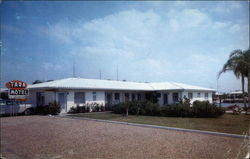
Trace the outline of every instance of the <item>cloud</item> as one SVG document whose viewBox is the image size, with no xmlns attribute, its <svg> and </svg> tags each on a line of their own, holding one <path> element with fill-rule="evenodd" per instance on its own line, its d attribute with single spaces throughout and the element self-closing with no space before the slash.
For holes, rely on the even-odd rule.
<svg viewBox="0 0 250 159">
<path fill-rule="evenodd" d="M 6 32 L 14 34 L 24 34 L 25 32 L 25 31 L 19 28 L 12 25 L 7 24 L 3 24 L 2 26 L 1 24 L 1 30 L 3 33 Z"/>
<path fill-rule="evenodd" d="M 192 28 L 201 27 L 204 25 L 205 25 L 209 24 L 211 20 L 210 19 L 207 14 L 202 12 L 197 9 L 185 9 L 180 12 L 175 10 L 171 10 L 169 14 L 168 15 L 170 20 L 169 21 L 171 27 L 175 30 L 180 30 Z"/>
<path fill-rule="evenodd" d="M 42 66 L 45 70 L 51 70 L 49 71 L 53 70 L 56 71 L 54 70 L 58 70 L 62 69 L 62 66 L 58 64 L 48 63 L 49 62 L 44 62 Z"/>
<path fill-rule="evenodd" d="M 78 22 L 72 22 L 68 21 L 64 22 L 59 22 L 49 26 L 46 32 L 51 38 L 68 45 L 72 46 L 72 51 L 74 55 L 78 54 L 91 55 L 106 55 L 108 54 L 133 58 L 140 55 L 153 49 L 164 41 L 172 42 L 175 41 L 176 35 L 180 33 L 183 36 L 182 32 L 188 29 L 190 31 L 185 34 L 193 34 L 191 33 L 201 34 L 205 29 L 210 30 L 211 28 L 215 30 L 227 29 L 232 26 L 231 22 L 219 21 L 213 21 L 208 14 L 197 9 L 193 9 L 173 10 L 173 9 L 168 12 L 168 16 L 165 17 L 152 10 L 145 11 L 145 12 L 134 10 L 123 11 L 88 21 L 79 20 Z M 238 28 L 232 28 L 233 31 Z"/>
<path fill-rule="evenodd" d="M 82 69 L 82 74 L 89 74 L 95 70 L 102 68 L 102 71 L 111 76 L 115 71 L 111 68 L 115 68 L 118 64 L 122 72 L 121 78 L 129 80 L 133 80 L 149 79 L 153 81 L 162 81 L 158 79 L 174 80 L 192 80 L 201 78 L 209 80 L 216 77 L 217 72 L 219 68 L 219 64 L 224 61 L 217 59 L 211 52 L 215 53 L 217 51 L 209 48 L 219 48 L 217 47 L 225 44 L 219 43 L 228 37 L 230 33 L 241 31 L 240 24 L 234 23 L 230 21 L 222 21 L 214 20 L 210 14 L 199 9 L 186 9 L 179 10 L 170 10 L 166 12 L 167 17 L 153 10 L 142 11 L 134 10 L 123 11 L 87 21 L 81 20 L 74 22 L 67 21 L 53 24 L 48 27 L 47 35 L 54 40 L 56 39 L 58 43 L 69 50 L 69 56 L 72 56 L 86 67 Z M 47 69 L 56 67 L 48 64 L 44 66 Z M 91 71 L 86 68 L 91 67 Z"/>
<path fill-rule="evenodd" d="M 233 12 L 237 11 L 235 10 L 239 10 L 243 7 L 242 6 L 241 2 L 237 1 L 239 2 L 235 1 L 226 1 L 228 2 L 224 2 L 218 3 L 216 4 L 215 7 L 212 8 L 211 11 L 222 14 L 227 14 Z"/>
<path fill-rule="evenodd" d="M 234 25 L 230 26 L 229 30 L 232 34 L 233 33 L 237 32 L 241 30 L 241 26 L 238 24 L 232 24 Z"/>
</svg>

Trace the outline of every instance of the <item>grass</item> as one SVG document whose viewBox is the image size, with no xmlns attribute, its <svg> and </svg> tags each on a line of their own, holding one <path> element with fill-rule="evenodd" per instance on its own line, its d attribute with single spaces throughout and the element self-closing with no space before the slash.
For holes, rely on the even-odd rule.
<svg viewBox="0 0 250 159">
<path fill-rule="evenodd" d="M 129 115 L 128 117 L 122 116 L 124 115 L 109 113 L 104 113 L 82 114 L 74 114 L 70 116 L 72 116 L 90 118 L 108 120 L 127 122 L 133 123 L 137 123 L 155 125 L 183 128 L 190 129 L 204 130 L 211 131 L 227 133 L 238 134 L 249 134 L 250 119 L 250 115 L 240 114 L 242 115 L 225 114 L 220 117 L 216 118 L 192 118 L 170 117 L 165 117 L 147 116 L 143 116 Z"/>
</svg>

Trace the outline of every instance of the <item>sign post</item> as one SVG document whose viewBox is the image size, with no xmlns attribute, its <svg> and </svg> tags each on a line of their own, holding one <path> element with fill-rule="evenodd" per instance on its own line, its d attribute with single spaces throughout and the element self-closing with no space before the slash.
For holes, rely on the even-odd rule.
<svg viewBox="0 0 250 159">
<path fill-rule="evenodd" d="M 13 99 L 16 106 L 16 103 L 17 105 L 16 101 L 25 101 L 28 99 L 25 97 L 29 95 L 29 90 L 27 88 L 28 84 L 24 82 L 19 80 L 12 80 L 14 81 L 10 81 L 6 83 L 6 87 L 8 88 L 8 93 L 9 99 Z M 12 109 L 13 107 L 12 112 L 13 115 L 15 111 L 14 105 L 13 103 Z"/>
</svg>

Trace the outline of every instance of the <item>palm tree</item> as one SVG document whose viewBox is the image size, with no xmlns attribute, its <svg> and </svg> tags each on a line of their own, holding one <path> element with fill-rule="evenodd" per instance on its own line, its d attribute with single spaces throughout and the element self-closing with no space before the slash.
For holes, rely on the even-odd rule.
<svg viewBox="0 0 250 159">
<path fill-rule="evenodd" d="M 247 77 L 248 79 L 248 93 L 249 91 L 249 86 L 250 88 L 249 82 L 249 74 L 250 68 L 249 64 L 250 60 L 248 60 L 249 58 L 249 50 L 244 51 L 240 50 L 234 50 L 230 55 L 228 60 L 227 61 L 224 65 L 221 71 L 219 72 L 218 77 L 219 78 L 222 73 L 229 71 L 233 71 L 235 75 L 237 78 L 241 78 L 242 90 L 242 94 L 244 102 L 244 108 L 246 111 L 246 106 L 245 91 L 245 87 L 244 89 L 245 83 L 245 77 Z M 250 108 L 250 101 L 248 107 Z M 249 96 L 247 97 L 249 98 Z M 249 101 L 249 99 L 247 100 Z"/>
<path fill-rule="evenodd" d="M 242 61 L 244 64 L 245 62 L 245 64 L 247 71 L 248 85 L 248 110 L 250 107 L 250 48 L 244 52 L 244 57 Z"/>
</svg>

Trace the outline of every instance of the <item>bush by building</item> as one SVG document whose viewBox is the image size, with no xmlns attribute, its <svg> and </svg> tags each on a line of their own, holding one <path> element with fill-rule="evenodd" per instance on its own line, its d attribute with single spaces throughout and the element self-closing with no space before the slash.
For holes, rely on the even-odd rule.
<svg viewBox="0 0 250 159">
<path fill-rule="evenodd" d="M 193 107 L 192 107 L 194 115 L 194 117 L 217 117 L 223 115 L 225 113 L 225 109 L 220 107 L 218 107 L 209 103 L 208 101 L 197 101 L 193 102 Z"/>
<path fill-rule="evenodd" d="M 37 106 L 34 111 L 35 113 L 36 114 L 48 115 L 47 114 L 55 115 L 59 114 L 61 110 L 60 104 L 59 103 L 54 101 L 55 102 L 51 102 L 47 105 L 45 106 Z"/>
<path fill-rule="evenodd" d="M 72 114 L 77 113 L 81 113 L 94 112 L 98 112 L 105 111 L 105 108 L 102 104 L 94 103 L 87 104 L 89 103 L 86 104 L 82 106 L 77 105 L 76 107 L 71 107 L 71 108 L 68 113 Z"/>
<path fill-rule="evenodd" d="M 160 115 L 160 107 L 157 103 L 153 103 L 148 101 L 148 102 L 130 101 L 129 102 L 121 103 L 117 104 L 112 107 L 112 111 L 115 113 L 120 114 L 125 114 L 126 110 L 127 107 L 128 109 L 129 114 L 134 115 L 148 115 L 153 116 Z"/>
<path fill-rule="evenodd" d="M 188 99 L 184 99 L 184 100 L 177 103 L 171 105 L 167 105 L 160 107 L 157 103 L 147 102 L 140 102 L 136 101 L 121 103 L 114 105 L 112 109 L 113 113 L 121 114 L 125 114 L 126 112 L 126 108 L 128 108 L 128 111 L 130 115 L 145 115 L 156 116 L 177 117 L 217 117 L 225 113 L 225 109 L 216 106 L 211 104 L 207 101 L 197 101 L 193 102 L 193 105 L 191 105 L 189 100 Z"/>
</svg>

